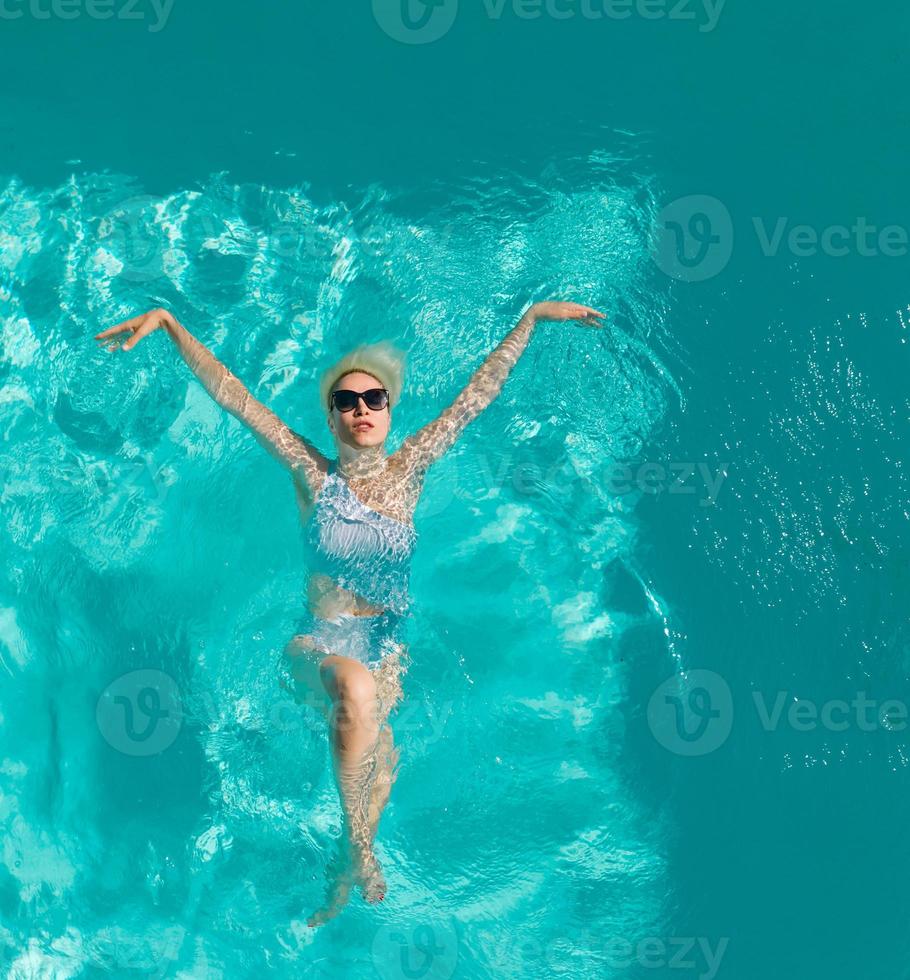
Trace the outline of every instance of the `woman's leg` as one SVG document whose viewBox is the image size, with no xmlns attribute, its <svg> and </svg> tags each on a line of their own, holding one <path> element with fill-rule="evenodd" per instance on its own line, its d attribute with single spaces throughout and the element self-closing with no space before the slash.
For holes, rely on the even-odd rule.
<svg viewBox="0 0 910 980">
<path fill-rule="evenodd" d="M 330 735 L 337 781 L 346 821 L 350 848 L 358 880 L 367 901 L 379 901 L 385 896 L 385 881 L 372 847 L 373 829 L 370 818 L 374 783 L 379 761 L 381 717 L 376 684 L 369 670 L 360 662 L 347 657 L 328 655 L 321 662 L 319 668 L 323 683 L 333 702 Z"/>
<path fill-rule="evenodd" d="M 354 659 L 330 654 L 321 658 L 317 668 L 324 695 L 332 700 L 328 715 L 335 774 L 344 815 L 345 830 L 339 843 L 339 855 L 331 874 L 331 884 L 324 905 L 309 917 L 308 924 L 315 927 L 335 917 L 345 905 L 355 883 L 359 883 L 367 900 L 378 901 L 384 895 L 385 883 L 372 850 L 369 815 L 378 740 L 375 684 L 366 667 Z"/>
<path fill-rule="evenodd" d="M 385 656 L 380 667 L 372 673 L 357 660 L 331 654 L 310 635 L 298 634 L 286 647 L 284 653 L 289 662 L 293 686 L 282 682 L 298 702 L 317 707 L 329 723 L 336 775 L 348 832 L 342 842 L 342 857 L 352 858 L 353 870 L 336 874 L 325 906 L 310 917 L 309 924 L 315 926 L 337 915 L 348 899 L 356 876 L 368 901 L 379 901 L 385 893 L 385 881 L 372 849 L 382 812 L 387 804 L 397 773 L 399 756 L 387 717 L 403 696 L 401 680 L 405 670 L 402 660 L 406 648 L 398 643 L 392 654 Z"/>
<path fill-rule="evenodd" d="M 319 667 L 327 652 L 318 645 L 310 635 L 298 634 L 288 643 L 283 652 L 284 661 L 291 684 L 282 678 L 281 685 L 292 694 L 296 702 L 318 710 L 328 723 L 330 719 L 331 700 L 323 684 Z"/>
<path fill-rule="evenodd" d="M 377 745 L 378 764 L 373 786 L 370 808 L 370 826 L 371 840 L 375 839 L 381 815 L 388 802 L 392 785 L 397 777 L 397 767 L 400 760 L 400 750 L 395 746 L 393 731 L 387 720 L 391 712 L 403 698 L 401 679 L 405 669 L 401 661 L 406 649 L 400 644 L 396 652 L 385 657 L 374 675 L 379 703 L 379 716 L 380 728 Z"/>
</svg>

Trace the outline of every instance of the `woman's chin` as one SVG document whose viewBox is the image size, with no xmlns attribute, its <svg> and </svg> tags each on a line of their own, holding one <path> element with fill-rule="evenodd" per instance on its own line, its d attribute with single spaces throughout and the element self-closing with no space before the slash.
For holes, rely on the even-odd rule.
<svg viewBox="0 0 910 980">
<path fill-rule="evenodd" d="M 356 445 L 364 447 L 380 444 L 382 440 L 375 429 L 368 429 L 361 431 L 353 431 L 351 434 Z"/>
</svg>

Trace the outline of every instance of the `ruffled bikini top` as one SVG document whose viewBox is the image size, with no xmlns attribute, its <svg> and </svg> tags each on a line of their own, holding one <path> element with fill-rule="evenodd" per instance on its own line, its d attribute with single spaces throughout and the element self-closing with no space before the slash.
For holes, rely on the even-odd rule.
<svg viewBox="0 0 910 980">
<path fill-rule="evenodd" d="M 311 519 L 305 525 L 305 538 L 311 570 L 326 574 L 343 588 L 349 589 L 369 602 L 402 614 L 408 610 L 411 557 L 418 533 L 413 527 L 374 510 L 362 502 L 344 478 L 336 472 L 337 463 L 333 462 L 325 476 Z"/>
</svg>

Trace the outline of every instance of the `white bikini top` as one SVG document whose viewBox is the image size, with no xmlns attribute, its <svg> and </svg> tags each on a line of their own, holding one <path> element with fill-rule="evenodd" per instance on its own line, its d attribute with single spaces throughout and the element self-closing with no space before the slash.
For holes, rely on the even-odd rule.
<svg viewBox="0 0 910 980">
<path fill-rule="evenodd" d="M 311 519 L 307 522 L 305 540 L 310 552 L 311 569 L 326 574 L 342 587 L 350 590 L 373 604 L 380 605 L 403 615 L 409 606 L 410 563 L 418 532 L 413 527 L 370 508 L 360 500 L 343 477 L 335 472 L 337 464 L 333 462 L 325 476 Z"/>
</svg>

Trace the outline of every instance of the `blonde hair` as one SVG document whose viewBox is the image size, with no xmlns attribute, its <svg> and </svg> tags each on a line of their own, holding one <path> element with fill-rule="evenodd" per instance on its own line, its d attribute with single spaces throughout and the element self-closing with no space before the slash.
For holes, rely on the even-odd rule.
<svg viewBox="0 0 910 980">
<path fill-rule="evenodd" d="M 329 402 L 332 391 L 342 376 L 353 372 L 363 372 L 376 378 L 389 391 L 389 408 L 394 407 L 399 400 L 402 388 L 406 356 L 405 352 L 397 348 L 388 341 L 381 341 L 376 343 L 359 345 L 323 372 L 320 381 L 320 397 L 323 408 L 330 412 Z"/>
</svg>

